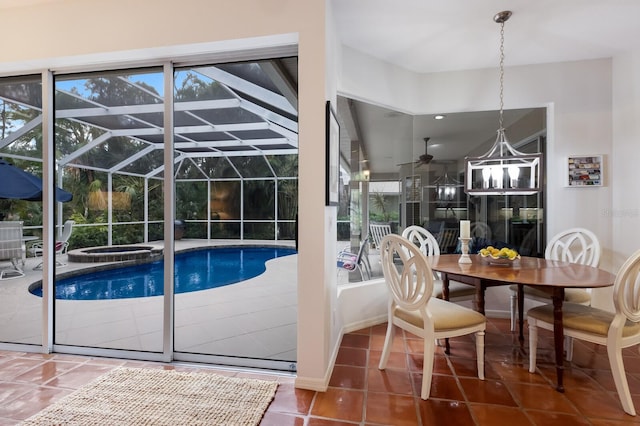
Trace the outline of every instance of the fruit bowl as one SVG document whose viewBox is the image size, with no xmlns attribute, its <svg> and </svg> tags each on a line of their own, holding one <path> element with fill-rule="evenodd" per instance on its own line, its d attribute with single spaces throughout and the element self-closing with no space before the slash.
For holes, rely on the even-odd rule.
<svg viewBox="0 0 640 426">
<path fill-rule="evenodd" d="M 520 259 L 520 255 L 514 249 L 504 248 L 499 250 L 491 246 L 480 250 L 479 252 L 483 260 L 487 261 L 491 264 L 502 265 L 508 265 L 512 264 Z"/>
</svg>

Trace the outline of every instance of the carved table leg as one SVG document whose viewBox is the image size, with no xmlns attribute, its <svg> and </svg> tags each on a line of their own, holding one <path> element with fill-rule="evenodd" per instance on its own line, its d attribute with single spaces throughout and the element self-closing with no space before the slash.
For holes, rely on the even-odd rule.
<svg viewBox="0 0 640 426">
<path fill-rule="evenodd" d="M 475 284 L 476 292 L 474 302 L 474 309 L 481 314 L 485 315 L 485 287 L 483 283 Z"/>
<path fill-rule="evenodd" d="M 443 284 L 442 292 L 443 298 L 444 300 L 449 301 L 449 278 L 447 274 L 442 274 L 442 286 Z M 445 354 L 449 355 L 450 353 L 450 345 L 449 340 L 447 337 L 445 340 Z"/>
<path fill-rule="evenodd" d="M 554 340 L 556 360 L 557 384 L 557 391 L 564 392 L 563 380 L 564 356 L 563 352 L 564 346 L 564 340 L 562 307 L 564 298 L 564 288 L 559 287 L 554 288 L 552 297 L 553 301 L 554 325 Z"/>
<path fill-rule="evenodd" d="M 522 284 L 518 284 L 517 298 L 519 318 L 518 317 L 519 325 L 519 340 L 522 346 L 524 342 L 524 332 L 523 334 L 524 326 L 524 292 Z"/>
</svg>

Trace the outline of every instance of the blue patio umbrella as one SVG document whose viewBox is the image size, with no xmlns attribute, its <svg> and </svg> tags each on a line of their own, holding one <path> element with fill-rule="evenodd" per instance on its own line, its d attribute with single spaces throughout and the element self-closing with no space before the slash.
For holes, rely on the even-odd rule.
<svg viewBox="0 0 640 426">
<path fill-rule="evenodd" d="M 1 159 L 0 160 L 0 199 L 16 199 L 32 201 L 41 201 L 43 196 L 42 183 L 42 179 L 39 177 L 14 166 Z M 72 194 L 56 186 L 55 199 L 58 202 L 67 202 L 72 200 L 73 196 Z"/>
</svg>

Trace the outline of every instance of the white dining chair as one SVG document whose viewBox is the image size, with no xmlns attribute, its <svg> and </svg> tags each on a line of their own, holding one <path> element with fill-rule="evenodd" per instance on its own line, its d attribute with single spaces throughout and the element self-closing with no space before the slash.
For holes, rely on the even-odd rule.
<svg viewBox="0 0 640 426">
<path fill-rule="evenodd" d="M 562 308 L 563 314 L 563 325 L 564 335 L 569 338 L 582 340 L 606 347 L 609 361 L 617 392 L 625 412 L 631 415 L 636 415 L 625 372 L 622 354 L 622 349 L 640 344 L 640 249 L 626 260 L 616 275 L 613 291 L 613 300 L 616 312 L 611 312 L 585 305 L 574 303 L 564 303 Z M 548 304 L 530 309 L 527 313 L 527 318 L 529 326 L 529 371 L 534 374 L 536 367 L 538 332 L 538 328 L 553 330 L 554 324 L 553 304 Z"/>
<path fill-rule="evenodd" d="M 588 265 L 595 267 L 599 264 L 601 249 L 599 241 L 593 232 L 584 228 L 571 228 L 555 234 L 546 246 L 545 259 Z M 564 301 L 589 305 L 591 301 L 591 289 L 566 289 Z M 518 285 L 510 285 L 510 304 L 511 332 L 516 330 Z M 550 295 L 533 287 L 523 286 L 524 298 L 547 303 L 551 300 Z M 571 356 L 571 348 L 568 347 L 569 357 Z"/>
<path fill-rule="evenodd" d="M 492 235 L 491 229 L 487 223 L 481 222 L 473 222 L 470 226 L 470 235 L 472 238 L 476 238 L 491 239 Z"/>
<path fill-rule="evenodd" d="M 385 370 L 392 347 L 396 326 L 422 338 L 424 343 L 424 354 L 421 398 L 427 400 L 430 394 L 436 340 L 471 334 L 475 334 L 478 377 L 484 380 L 484 338 L 486 326 L 486 318 L 480 313 L 456 304 L 432 297 L 433 287 L 433 274 L 425 256 L 418 247 L 402 236 L 391 234 L 383 238 L 380 249 L 384 277 L 390 293 L 388 308 L 388 325 L 383 349 L 378 369 Z"/>
<path fill-rule="evenodd" d="M 402 235 L 418 247 L 425 256 L 435 256 L 440 255 L 440 249 L 436 237 L 426 229 L 420 226 L 412 225 L 403 230 Z M 449 290 L 448 301 L 461 301 L 472 300 L 475 296 L 476 291 L 474 287 L 466 284 L 451 280 L 449 283 Z M 441 299 L 444 298 L 443 293 L 443 284 L 439 273 L 434 271 L 434 285 L 433 296 Z"/>
</svg>

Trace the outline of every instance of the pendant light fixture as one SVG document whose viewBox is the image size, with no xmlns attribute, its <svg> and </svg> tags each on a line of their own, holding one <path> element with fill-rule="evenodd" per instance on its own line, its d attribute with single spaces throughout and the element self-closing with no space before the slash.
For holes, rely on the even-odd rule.
<svg viewBox="0 0 640 426">
<path fill-rule="evenodd" d="M 504 39 L 504 24 L 512 15 L 512 11 L 504 11 L 494 15 L 494 21 L 500 25 L 500 96 L 499 126 L 495 143 L 487 153 L 479 157 L 465 157 L 465 192 L 470 195 L 531 195 L 541 191 L 542 153 L 528 154 L 520 152 L 513 148 L 506 138 L 503 120 Z"/>
<path fill-rule="evenodd" d="M 433 185 L 435 185 L 435 195 L 436 201 L 441 202 L 450 202 L 456 199 L 458 187 L 462 187 L 462 183 L 457 180 L 452 178 L 448 175 L 448 171 L 445 165 L 444 174 L 433 181 Z"/>
</svg>

